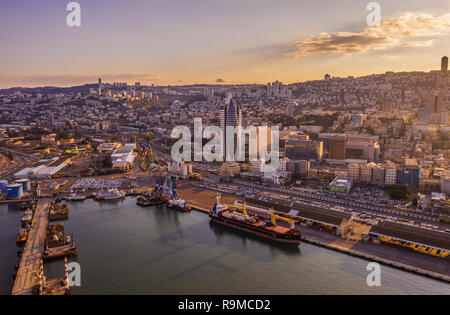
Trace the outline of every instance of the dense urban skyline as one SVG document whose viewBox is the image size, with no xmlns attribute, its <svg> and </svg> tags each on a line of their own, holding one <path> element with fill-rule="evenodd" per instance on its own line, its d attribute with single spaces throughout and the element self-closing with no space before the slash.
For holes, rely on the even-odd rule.
<svg viewBox="0 0 450 315">
<path fill-rule="evenodd" d="M 197 83 L 266 83 L 275 79 L 288 83 L 322 78 L 325 72 L 335 76 L 364 75 L 389 71 L 427 71 L 439 69 L 438 59 L 449 52 L 450 27 L 449 18 L 450 1 L 444 0 L 425 4 L 416 1 L 380 1 L 382 22 L 381 27 L 368 27 L 366 21 L 368 13 L 366 1 L 327 1 L 317 4 L 307 1 L 285 1 L 275 3 L 249 0 L 243 3 L 235 1 L 220 2 L 194 1 L 185 2 L 143 1 L 78 1 L 81 6 L 81 27 L 67 27 L 66 22 L 66 6 L 69 1 L 56 4 L 52 1 L 0 2 L 0 29 L 7 30 L 0 33 L 3 45 L 0 79 L 0 88 L 19 86 L 43 86 L 47 85 L 68 86 L 93 82 L 100 76 L 106 81 L 115 81 L 178 85 Z"/>
</svg>

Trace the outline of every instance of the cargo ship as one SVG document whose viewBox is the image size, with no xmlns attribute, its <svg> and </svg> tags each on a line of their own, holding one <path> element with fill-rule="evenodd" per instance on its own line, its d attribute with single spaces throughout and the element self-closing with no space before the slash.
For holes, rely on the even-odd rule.
<svg viewBox="0 0 450 315">
<path fill-rule="evenodd" d="M 265 220 L 257 215 L 248 215 L 245 201 L 240 205 L 235 204 L 233 205 L 220 204 L 220 193 L 216 197 L 217 201 L 210 213 L 211 221 L 235 229 L 243 231 L 278 242 L 289 244 L 299 245 L 300 243 L 302 234 L 299 230 L 295 228 L 295 221 L 291 219 L 273 214 L 275 209 L 270 209 L 270 211 L 263 209 L 259 209 L 266 214 L 269 214 L 270 220 Z M 290 228 L 277 225 L 276 220 L 278 219 L 290 223 Z M 259 208 L 253 207 L 252 212 L 257 212 Z"/>
<path fill-rule="evenodd" d="M 182 199 L 171 199 L 167 201 L 167 207 L 170 208 L 176 209 L 183 212 L 188 212 L 192 210 L 192 207 L 189 202 L 186 201 Z"/>
</svg>

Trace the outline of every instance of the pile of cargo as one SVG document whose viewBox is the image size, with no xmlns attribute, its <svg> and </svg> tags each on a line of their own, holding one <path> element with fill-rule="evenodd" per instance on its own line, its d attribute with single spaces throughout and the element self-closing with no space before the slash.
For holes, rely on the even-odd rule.
<svg viewBox="0 0 450 315">
<path fill-rule="evenodd" d="M 57 203 L 55 204 L 51 204 L 49 208 L 49 210 L 48 217 L 50 221 L 60 220 L 64 220 L 69 218 L 69 208 L 67 204 L 61 204 Z"/>
</svg>

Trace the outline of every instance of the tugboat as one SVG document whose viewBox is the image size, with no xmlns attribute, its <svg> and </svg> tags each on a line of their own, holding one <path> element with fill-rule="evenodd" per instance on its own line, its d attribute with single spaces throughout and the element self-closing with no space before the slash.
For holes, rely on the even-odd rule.
<svg viewBox="0 0 450 315">
<path fill-rule="evenodd" d="M 143 195 L 139 196 L 137 200 L 137 204 L 141 206 L 146 207 L 156 205 L 160 205 L 166 202 L 166 200 L 161 196 L 154 194 L 153 194 L 149 196 Z"/>
<path fill-rule="evenodd" d="M 166 205 L 167 205 L 168 208 L 173 208 L 179 210 L 183 212 L 188 212 L 192 210 L 192 206 L 186 201 L 181 199 L 170 199 L 172 200 L 168 200 Z"/>
<path fill-rule="evenodd" d="M 109 190 L 99 192 L 94 199 L 98 201 L 105 200 L 116 200 L 121 199 L 126 195 L 117 189 L 107 189 Z"/>
<path fill-rule="evenodd" d="M 20 228 L 17 235 L 16 239 L 16 243 L 24 243 L 27 239 L 28 234 L 28 230 L 25 228 Z"/>
<path fill-rule="evenodd" d="M 156 205 L 160 205 L 165 203 L 167 199 L 164 196 L 164 190 L 162 186 L 162 178 L 160 174 L 159 179 L 157 185 L 156 183 L 154 189 L 151 195 L 145 195 L 145 194 L 138 197 L 137 201 L 137 205 L 139 205 L 145 207 Z"/>
<path fill-rule="evenodd" d="M 166 204 L 168 208 L 173 208 L 183 212 L 188 212 L 192 210 L 192 206 L 186 201 L 182 199 L 179 199 L 179 197 L 175 187 L 175 180 L 176 179 L 172 178 L 172 185 L 171 190 L 168 190 L 168 194 L 172 197 L 168 200 Z"/>
<path fill-rule="evenodd" d="M 295 221 L 281 216 L 275 215 L 273 207 L 269 212 L 265 209 L 255 207 L 251 207 L 252 212 L 264 212 L 266 215 L 270 213 L 270 221 L 266 221 L 255 215 L 248 215 L 247 210 L 247 206 L 245 201 L 240 205 L 228 205 L 220 204 L 220 193 L 216 197 L 217 201 L 210 213 L 211 221 L 231 228 L 240 230 L 275 241 L 290 244 L 299 245 L 300 243 L 302 234 L 299 230 L 295 228 Z M 291 224 L 290 228 L 277 225 L 276 219 L 285 221 Z"/>
<path fill-rule="evenodd" d="M 31 207 L 31 203 L 29 202 L 22 202 L 20 205 L 20 209 L 23 211 L 27 210 Z"/>
</svg>

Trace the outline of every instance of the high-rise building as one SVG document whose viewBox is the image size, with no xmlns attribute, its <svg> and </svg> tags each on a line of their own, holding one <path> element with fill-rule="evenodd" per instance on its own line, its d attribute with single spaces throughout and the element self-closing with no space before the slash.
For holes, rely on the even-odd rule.
<svg viewBox="0 0 450 315">
<path fill-rule="evenodd" d="M 443 108 L 443 93 L 429 93 L 428 97 L 427 98 L 427 103 L 426 105 L 431 108 L 431 113 L 435 114 L 437 113 L 438 114 L 442 112 Z"/>
<path fill-rule="evenodd" d="M 54 118 L 54 114 L 52 111 L 49 115 L 49 123 L 52 127 L 53 126 L 55 125 Z"/>
<path fill-rule="evenodd" d="M 98 95 L 100 96 L 102 93 L 102 86 L 103 88 L 102 82 L 100 77 L 98 80 Z"/>
<path fill-rule="evenodd" d="M 329 158 L 332 159 L 346 159 L 347 140 L 347 136 L 345 135 L 336 135 L 329 140 Z"/>
<path fill-rule="evenodd" d="M 442 176 L 441 179 L 441 192 L 445 193 L 450 196 L 450 176 Z"/>
<path fill-rule="evenodd" d="M 356 135 L 350 134 L 347 136 L 346 153 L 346 158 L 355 159 L 364 159 L 370 162 L 374 162 L 379 160 L 380 152 L 380 147 L 378 141 L 378 136 L 366 135 Z"/>
<path fill-rule="evenodd" d="M 392 112 L 393 108 L 393 104 L 391 95 L 389 94 L 391 93 L 386 93 L 382 96 L 381 101 L 381 111 L 386 112 Z"/>
<path fill-rule="evenodd" d="M 417 188 L 419 187 L 419 183 L 421 170 L 420 167 L 412 167 L 405 169 L 397 170 L 397 184 L 400 185 L 404 185 L 411 186 Z"/>
<path fill-rule="evenodd" d="M 348 165 L 348 177 L 354 180 L 354 181 L 358 181 L 360 180 L 361 170 L 361 165 L 356 163 L 353 163 Z"/>
<path fill-rule="evenodd" d="M 394 166 L 390 166 L 385 169 L 385 184 L 388 185 L 393 185 L 397 184 L 397 170 Z"/>
<path fill-rule="evenodd" d="M 225 160 L 231 161 L 235 161 L 236 151 L 240 133 L 241 135 L 242 121 L 242 111 L 240 105 L 237 104 L 231 99 L 229 104 L 225 105 L 223 109 L 219 111 L 220 126 L 222 130 L 223 138 L 222 149 L 222 153 Z M 227 142 L 234 143 L 233 155 L 227 152 Z M 235 127 L 235 132 L 231 133 L 227 133 L 227 127 Z"/>
<path fill-rule="evenodd" d="M 385 168 L 380 166 L 374 166 L 372 170 L 372 183 L 376 185 L 380 185 L 381 186 L 385 184 Z"/>
<path fill-rule="evenodd" d="M 368 163 L 370 164 L 362 165 L 361 164 L 360 174 L 360 178 L 361 182 L 367 183 L 371 183 L 372 182 L 373 172 L 373 168 L 374 164 L 372 163 Z"/>
<path fill-rule="evenodd" d="M 448 58 L 447 56 L 443 56 L 441 60 L 441 71 L 443 75 L 446 75 L 447 74 L 448 66 Z"/>
<path fill-rule="evenodd" d="M 303 177 L 307 176 L 310 168 L 310 161 L 306 160 L 288 160 L 286 170 L 292 173 L 296 177 Z"/>
</svg>

